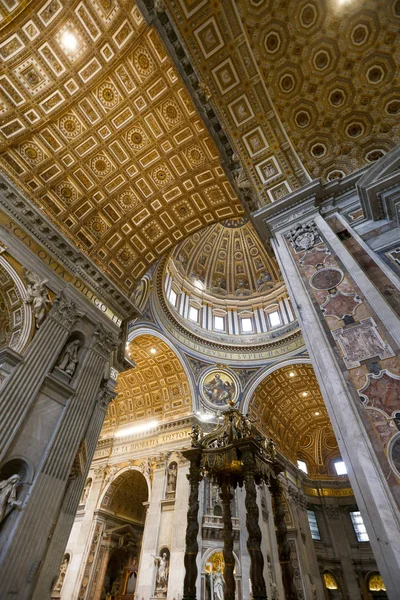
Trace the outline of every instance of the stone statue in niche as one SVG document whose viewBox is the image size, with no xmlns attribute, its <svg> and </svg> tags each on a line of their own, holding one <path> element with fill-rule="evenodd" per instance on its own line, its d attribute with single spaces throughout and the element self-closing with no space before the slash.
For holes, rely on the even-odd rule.
<svg viewBox="0 0 400 600">
<path fill-rule="evenodd" d="M 157 598 L 164 598 L 167 596 L 167 592 L 169 573 L 169 550 L 166 548 L 162 548 L 160 552 L 160 556 L 154 556 L 155 561 L 158 565 L 156 579 L 156 583 L 155 594 Z"/>
<path fill-rule="evenodd" d="M 85 505 L 89 494 L 92 482 L 91 478 L 90 480 L 89 478 L 86 482 L 82 495 L 80 502 L 80 504 Z"/>
<path fill-rule="evenodd" d="M 37 275 L 26 269 L 23 269 L 24 276 L 28 283 L 27 286 L 27 295 L 24 301 L 28 304 L 31 304 L 35 319 L 36 324 L 36 328 L 39 328 L 46 315 L 50 301 L 46 285 L 49 281 L 47 279 L 41 280 Z"/>
<path fill-rule="evenodd" d="M 17 491 L 16 489 L 20 482 L 20 477 L 17 473 L 5 480 L 0 481 L 0 525 L 5 518 L 14 507 L 20 506 L 21 502 L 17 500 Z"/>
<path fill-rule="evenodd" d="M 176 462 L 172 462 L 168 467 L 167 474 L 167 485 L 166 492 L 167 490 L 167 495 L 174 495 L 176 490 L 177 478 L 177 464 Z"/>
<path fill-rule="evenodd" d="M 52 594 L 54 596 L 55 594 L 59 595 L 61 592 L 64 581 L 70 558 L 69 554 L 65 554 L 62 562 L 59 569 L 59 574 L 55 585 L 54 586 Z"/>
<path fill-rule="evenodd" d="M 214 600 L 224 600 L 224 581 L 220 566 L 218 566 L 216 571 L 213 574 L 213 592 Z"/>
<path fill-rule="evenodd" d="M 66 344 L 59 361 L 57 367 L 71 378 L 75 372 L 78 361 L 78 356 L 80 345 L 80 341 L 77 339 Z"/>
</svg>

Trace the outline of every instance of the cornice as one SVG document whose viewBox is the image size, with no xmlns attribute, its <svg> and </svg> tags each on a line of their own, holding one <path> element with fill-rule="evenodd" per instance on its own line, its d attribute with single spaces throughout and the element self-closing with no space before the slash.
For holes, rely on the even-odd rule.
<svg viewBox="0 0 400 600">
<path fill-rule="evenodd" d="M 276 348 L 285 344 L 301 336 L 301 332 L 296 321 L 287 326 L 284 335 L 276 339 L 271 335 L 265 334 L 265 342 L 261 344 L 250 344 L 245 346 L 238 344 L 231 344 L 217 343 L 203 337 L 198 336 L 181 325 L 171 312 L 167 305 L 163 292 L 163 274 L 167 257 L 164 257 L 159 263 L 155 278 L 156 279 L 151 300 L 153 311 L 158 317 L 158 322 L 161 327 L 166 328 L 162 320 L 166 319 L 173 328 L 179 331 L 181 335 L 195 341 L 197 345 L 220 351 L 233 352 L 238 351 L 244 353 L 252 353 L 264 350 L 268 348 Z"/>
<path fill-rule="evenodd" d="M 23 229 L 39 244 L 45 248 L 68 270 L 83 280 L 109 304 L 111 308 L 125 318 L 132 318 L 136 313 L 136 309 L 131 302 L 95 264 L 92 260 L 83 254 L 74 244 L 67 240 L 43 213 L 10 182 L 4 174 L 0 172 L 0 207 Z"/>
</svg>

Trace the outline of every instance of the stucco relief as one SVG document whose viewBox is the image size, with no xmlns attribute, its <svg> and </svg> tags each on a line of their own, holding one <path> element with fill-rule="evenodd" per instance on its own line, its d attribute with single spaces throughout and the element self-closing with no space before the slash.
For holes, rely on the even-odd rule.
<svg viewBox="0 0 400 600">
<path fill-rule="evenodd" d="M 345 364 L 348 369 L 359 367 L 362 361 L 375 357 L 382 359 L 388 358 L 395 355 L 392 349 L 382 338 L 373 319 L 370 317 L 360 321 L 360 323 L 343 328 L 339 328 L 332 331 L 332 335 L 342 351 Z"/>
<path fill-rule="evenodd" d="M 314 247 L 314 245 L 322 241 L 319 234 L 314 222 L 312 221 L 307 224 L 299 225 L 293 229 L 289 231 L 288 237 L 293 247 L 297 253 L 305 250 L 309 250 Z"/>
</svg>

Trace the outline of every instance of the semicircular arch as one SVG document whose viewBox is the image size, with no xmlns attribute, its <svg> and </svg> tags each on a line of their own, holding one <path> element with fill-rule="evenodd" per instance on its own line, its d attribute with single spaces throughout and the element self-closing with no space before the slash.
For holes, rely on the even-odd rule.
<svg viewBox="0 0 400 600">
<path fill-rule="evenodd" d="M 116 516 L 134 521 L 138 523 L 144 524 L 146 510 L 143 503 L 149 501 L 151 488 L 149 480 L 141 471 L 138 467 L 130 466 L 119 470 L 112 480 L 106 487 L 99 500 L 99 509 L 103 510 Z"/>
<path fill-rule="evenodd" d="M 251 396 L 249 391 L 247 395 L 245 409 L 258 420 L 258 425 L 265 435 L 273 438 L 279 450 L 290 460 L 296 464 L 297 458 L 308 458 L 309 474 L 315 476 L 328 474 L 328 458 L 332 456 L 332 452 L 336 451 L 340 455 L 332 427 L 313 368 L 309 360 L 304 359 L 300 361 L 289 360 L 279 366 L 268 369 L 253 382 Z"/>
<path fill-rule="evenodd" d="M 132 424 L 159 423 L 174 420 L 187 416 L 193 412 L 194 387 L 189 374 L 187 367 L 175 347 L 163 336 L 148 328 L 139 328 L 129 335 L 126 349 L 126 353 L 136 366 L 129 370 L 119 374 L 117 382 L 117 397 L 110 403 L 103 429 L 103 435 L 110 435 L 116 428 L 128 426 Z"/>
</svg>

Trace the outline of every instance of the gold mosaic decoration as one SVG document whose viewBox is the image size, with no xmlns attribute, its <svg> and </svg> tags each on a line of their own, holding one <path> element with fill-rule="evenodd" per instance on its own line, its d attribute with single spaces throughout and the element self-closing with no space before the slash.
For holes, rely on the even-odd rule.
<svg viewBox="0 0 400 600">
<path fill-rule="evenodd" d="M 0 82 L 0 166 L 50 219 L 104 270 L 125 293 L 133 292 L 134 284 L 160 255 L 193 232 L 217 221 L 241 215 L 243 211 L 221 166 L 217 150 L 154 28 L 147 26 L 135 3 L 113 0 L 48 0 L 34 3 L 26 2 L 18 20 L 19 27 L 5 28 L 0 37 L 0 56 L 3 66 Z"/>
<path fill-rule="evenodd" d="M 103 437 L 107 435 L 116 427 L 148 420 L 166 421 L 187 415 L 192 412 L 192 401 L 187 377 L 179 359 L 166 343 L 154 336 L 145 334 L 137 337 L 130 343 L 126 350 L 128 356 L 137 363 L 135 368 L 122 373 L 118 377 L 117 389 L 118 395 L 110 404 L 102 432 Z"/>
<path fill-rule="evenodd" d="M 257 418 L 261 428 L 266 434 L 273 437 L 280 451 L 295 463 L 299 457 L 307 462 L 309 474 L 313 476 L 326 473 L 326 464 L 330 456 L 338 456 L 339 452 L 336 440 L 312 366 L 307 364 L 297 364 L 283 367 L 269 375 L 258 386 L 250 403 L 249 409 L 252 415 Z"/>
<path fill-rule="evenodd" d="M 336 0 L 324 3 L 313 0 L 247 0 L 216 2 L 205 0 L 165 0 L 165 4 L 202 78 L 217 113 L 235 142 L 237 150 L 266 202 L 275 200 L 297 186 L 302 177 L 302 170 L 291 151 L 286 132 L 312 178 L 321 177 L 329 180 L 341 177 L 368 163 L 375 161 L 397 144 L 400 138 L 400 77 L 395 58 L 399 44 L 400 4 L 395 0 L 377 4 L 374 0 L 363 0 L 342 5 Z"/>
</svg>

